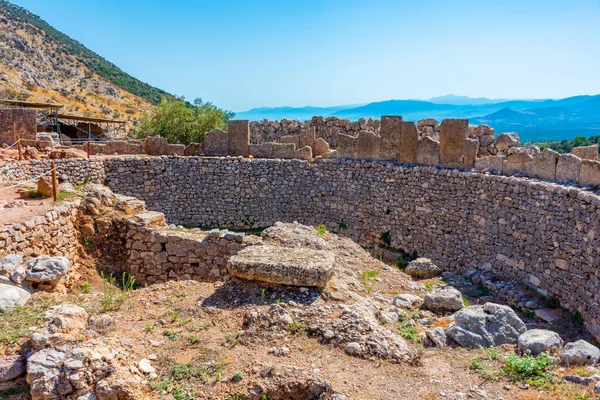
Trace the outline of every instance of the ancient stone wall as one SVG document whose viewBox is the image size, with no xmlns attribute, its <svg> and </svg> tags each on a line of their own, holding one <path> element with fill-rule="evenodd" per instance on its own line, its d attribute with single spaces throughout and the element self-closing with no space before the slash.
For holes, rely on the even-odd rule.
<svg viewBox="0 0 600 400">
<path fill-rule="evenodd" d="M 521 178 L 437 169 L 430 167 L 408 167 L 392 163 L 345 160 L 329 160 L 311 164 L 297 160 L 252 160 L 239 158 L 211 159 L 162 157 L 142 159 L 112 159 L 105 161 L 108 184 L 114 191 L 144 199 L 149 209 L 163 211 L 169 222 L 199 226 L 248 228 L 269 226 L 278 221 L 296 221 L 311 225 L 326 224 L 329 230 L 348 236 L 364 245 L 373 245 L 388 236 L 392 247 L 418 252 L 448 270 L 465 271 L 472 267 L 490 270 L 505 277 L 528 281 L 543 290 L 555 294 L 565 308 L 581 311 L 591 331 L 600 338 L 600 314 L 597 307 L 600 296 L 597 266 L 600 262 L 600 197 L 583 189 Z"/>
<path fill-rule="evenodd" d="M 65 256 L 74 263 L 78 261 L 78 231 L 75 225 L 79 202 L 73 201 L 59 205 L 44 215 L 34 217 L 22 222 L 0 227 L 0 257 L 10 254 L 20 254 L 26 257 L 36 257 L 41 255 L 60 256 Z"/>
<path fill-rule="evenodd" d="M 100 159 L 61 159 L 54 160 L 57 168 L 57 176 L 59 183 L 66 182 L 76 185 L 81 183 L 85 180 L 100 182 L 104 181 L 104 160 Z M 12 184 L 28 180 L 40 175 L 47 173 L 51 170 L 51 160 L 30 160 L 32 161 L 17 162 L 17 161 L 0 164 L 0 183 L 7 184 Z"/>
<path fill-rule="evenodd" d="M 5 143 L 11 145 L 19 138 L 26 140 L 31 140 L 35 141 L 36 137 L 37 127 L 36 113 L 35 110 L 12 108 L 0 109 L 0 145 Z"/>
</svg>

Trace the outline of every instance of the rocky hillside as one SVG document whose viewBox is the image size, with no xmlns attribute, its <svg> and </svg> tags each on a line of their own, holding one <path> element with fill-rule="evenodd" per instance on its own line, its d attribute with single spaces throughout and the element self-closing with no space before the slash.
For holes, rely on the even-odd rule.
<svg viewBox="0 0 600 400">
<path fill-rule="evenodd" d="M 58 31 L 37 16 L 4 0 L 0 0 L 0 91 L 0 99 L 4 98 L 69 104 L 63 111 L 86 116 L 127 119 L 132 122 L 160 100 L 161 96 L 168 93 L 135 79 L 73 39 Z"/>
</svg>

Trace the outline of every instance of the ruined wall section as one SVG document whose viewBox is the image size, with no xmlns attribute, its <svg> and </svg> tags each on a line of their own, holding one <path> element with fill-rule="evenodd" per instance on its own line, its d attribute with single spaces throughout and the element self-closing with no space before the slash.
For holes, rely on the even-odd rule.
<svg viewBox="0 0 600 400">
<path fill-rule="evenodd" d="M 508 278 L 525 280 L 557 296 L 564 307 L 582 312 L 591 331 L 600 338 L 600 315 L 597 304 L 600 299 L 598 268 L 600 261 L 600 198 L 592 193 L 573 187 L 519 178 L 423 167 L 407 167 L 393 163 L 344 160 L 330 160 L 312 164 L 297 160 L 276 160 L 169 158 L 111 159 L 106 163 L 108 184 L 114 191 L 143 198 L 149 209 L 164 211 L 169 222 L 199 226 L 249 228 L 270 226 L 277 221 L 298 222 L 310 225 L 326 224 L 329 229 L 367 245 L 377 244 L 389 232 L 391 246 L 409 251 L 416 250 L 447 270 L 464 271 L 474 267 L 489 270 Z"/>
</svg>

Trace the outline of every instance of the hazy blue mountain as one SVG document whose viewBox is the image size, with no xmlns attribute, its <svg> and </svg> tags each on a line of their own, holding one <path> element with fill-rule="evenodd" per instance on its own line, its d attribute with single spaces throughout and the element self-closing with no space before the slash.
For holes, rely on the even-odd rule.
<svg viewBox="0 0 600 400">
<path fill-rule="evenodd" d="M 498 132 L 507 131 L 518 131 L 523 141 L 533 141 L 571 139 L 579 135 L 589 136 L 600 134 L 600 95 L 589 95 L 575 96 L 562 99 L 506 100 L 480 98 L 474 99 L 463 96 L 448 95 L 429 99 L 434 101 L 412 100 L 390 100 L 360 105 L 346 105 L 330 107 L 297 107 L 258 108 L 236 114 L 238 118 L 254 120 L 287 118 L 291 119 L 308 120 L 314 115 L 333 116 L 355 120 L 368 117 L 379 118 L 383 115 L 402 115 L 404 120 L 413 121 L 430 117 L 440 120 L 447 118 L 469 118 L 472 124 L 487 124 L 495 128 Z M 458 104 L 467 101 L 471 104 Z"/>
</svg>

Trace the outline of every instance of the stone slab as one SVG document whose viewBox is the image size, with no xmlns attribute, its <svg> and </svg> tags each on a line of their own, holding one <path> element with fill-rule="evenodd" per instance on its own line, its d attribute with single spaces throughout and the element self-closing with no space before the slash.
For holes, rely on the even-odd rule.
<svg viewBox="0 0 600 400">
<path fill-rule="evenodd" d="M 297 135 L 285 135 L 280 138 L 280 143 L 291 143 L 295 145 L 295 149 L 297 149 L 300 147 L 299 144 L 299 136 Z"/>
<path fill-rule="evenodd" d="M 243 249 L 228 260 L 227 268 L 230 274 L 240 279 L 265 282 L 278 285 L 309 287 L 325 287 L 334 270 L 335 255 L 331 252 L 326 250 L 320 250 L 298 247 L 284 247 L 268 245 L 250 246 Z"/>
<path fill-rule="evenodd" d="M 592 160 L 582 160 L 581 165 L 580 173 L 578 183 L 582 185 L 587 185 L 596 187 L 600 187 L 600 162 Z"/>
<path fill-rule="evenodd" d="M 470 138 L 466 140 L 464 147 L 464 166 L 466 169 L 470 169 L 474 168 L 475 161 L 477 156 L 477 154 L 479 147 L 479 139 L 472 139 Z"/>
<path fill-rule="evenodd" d="M 323 156 L 321 155 L 328 154 L 331 150 L 329 144 L 322 138 L 317 138 L 314 143 L 313 150 L 314 148 L 314 155 L 317 156 Z"/>
<path fill-rule="evenodd" d="M 294 151 L 294 158 L 305 160 L 311 162 L 313 158 L 312 155 L 312 149 L 310 146 L 306 146 Z"/>
<path fill-rule="evenodd" d="M 481 170 L 487 170 L 499 173 L 503 173 L 504 163 L 507 157 L 497 156 L 489 156 L 476 159 L 474 165 L 475 168 Z"/>
<path fill-rule="evenodd" d="M 339 158 L 356 158 L 357 149 L 358 145 L 358 139 L 357 137 L 339 133 L 338 136 L 338 145 L 337 149 Z"/>
<path fill-rule="evenodd" d="M 166 154 L 169 155 L 178 155 L 183 156 L 185 153 L 185 145 L 181 144 L 169 144 L 167 145 Z"/>
<path fill-rule="evenodd" d="M 313 148 L 315 140 L 316 140 L 316 128 L 313 126 L 309 127 L 306 127 L 301 130 L 298 136 L 299 143 L 297 148 L 300 149 L 307 146 Z"/>
<path fill-rule="evenodd" d="M 212 130 L 204 134 L 204 140 L 205 154 L 209 156 L 224 156 L 228 155 L 228 133 L 221 130 Z"/>
<path fill-rule="evenodd" d="M 533 176 L 543 179 L 550 180 L 556 180 L 556 172 L 559 155 L 555 150 L 547 149 L 539 153 L 534 156 L 530 171 Z"/>
<path fill-rule="evenodd" d="M 22 139 L 31 140 L 35 140 L 37 132 L 37 122 L 36 111 L 32 109 L 14 109 L 13 112 L 14 136 Z"/>
<path fill-rule="evenodd" d="M 417 157 L 419 137 L 417 128 L 414 122 L 402 122 L 401 127 L 401 131 L 400 142 L 398 146 L 398 160 L 400 163 L 415 164 L 417 161 Z"/>
<path fill-rule="evenodd" d="M 590 146 L 586 146 L 574 147 L 570 152 L 583 160 L 598 160 L 598 143 Z"/>
<path fill-rule="evenodd" d="M 380 142 L 381 138 L 373 132 L 364 131 L 360 131 L 358 137 L 358 142 L 356 156 L 357 159 L 366 160 L 376 160 L 381 159 L 380 146 Z"/>
<path fill-rule="evenodd" d="M 560 154 L 558 158 L 556 169 L 555 178 L 557 180 L 564 180 L 576 182 L 579 180 L 581 165 L 582 160 L 578 157 L 572 154 Z"/>
<path fill-rule="evenodd" d="M 168 143 L 166 138 L 156 136 L 158 137 L 149 137 L 145 140 L 147 140 L 147 150 L 149 155 L 157 156 L 158 155 L 166 155 Z M 110 149 L 105 149 L 105 151 L 110 151 Z"/>
<path fill-rule="evenodd" d="M 398 153 L 400 146 L 400 140 L 402 128 L 402 116 L 381 116 L 380 135 L 380 158 L 386 160 L 398 160 Z"/>
<path fill-rule="evenodd" d="M 228 154 L 232 156 L 239 156 L 248 157 L 250 154 L 249 150 L 250 138 L 250 124 L 248 120 L 232 120 L 228 122 Z"/>
<path fill-rule="evenodd" d="M 508 175 L 512 175 L 518 173 L 526 175 L 530 175 L 533 158 L 531 155 L 523 152 L 524 153 L 517 153 L 510 156 L 506 158 L 504 169 L 504 173 Z"/>
<path fill-rule="evenodd" d="M 0 144 L 6 144 L 10 145 L 14 143 L 14 132 L 12 122 L 13 124 L 13 109 L 0 109 Z"/>
<path fill-rule="evenodd" d="M 440 156 L 439 160 L 440 166 L 448 168 L 464 168 L 465 164 L 465 144 L 468 137 L 468 119 L 446 119 L 442 121 L 440 129 Z"/>
<path fill-rule="evenodd" d="M 416 163 L 422 165 L 435 166 L 439 166 L 440 143 L 434 140 L 429 137 L 425 137 L 418 141 L 417 150 Z"/>
<path fill-rule="evenodd" d="M 189 144 L 185 147 L 184 154 L 186 156 L 198 156 L 204 153 L 204 145 L 201 143 L 194 143 L 194 142 Z"/>
</svg>

